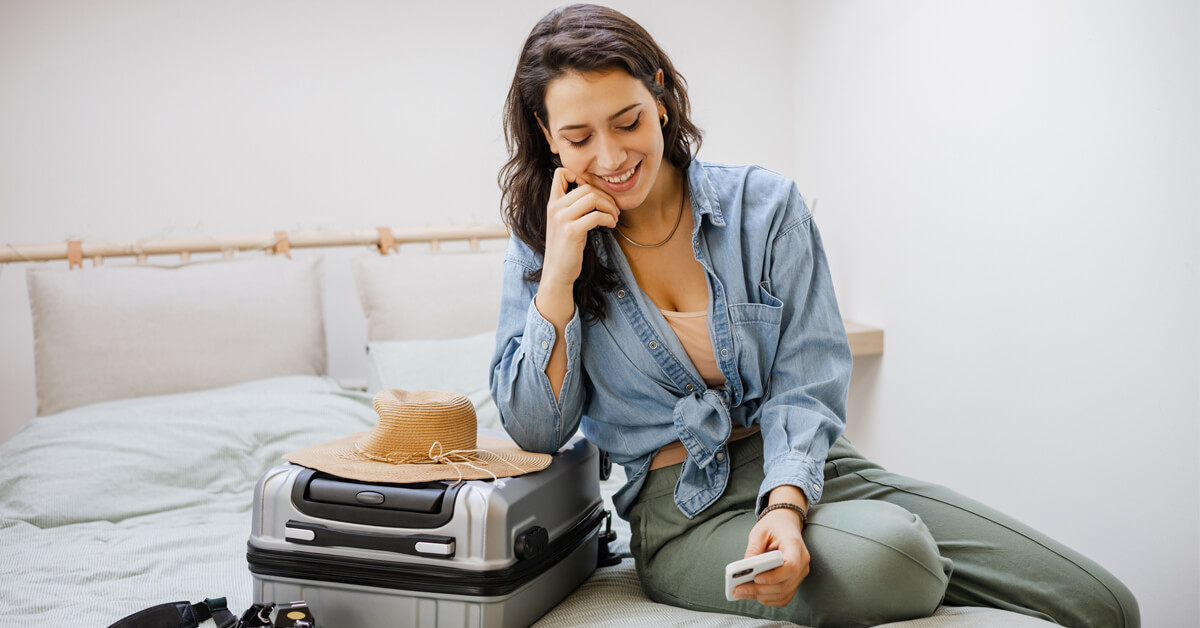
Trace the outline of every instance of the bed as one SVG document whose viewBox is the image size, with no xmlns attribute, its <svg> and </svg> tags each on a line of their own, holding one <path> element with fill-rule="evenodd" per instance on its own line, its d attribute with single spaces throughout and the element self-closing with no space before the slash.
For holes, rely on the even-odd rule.
<svg viewBox="0 0 1200 628">
<path fill-rule="evenodd" d="M 73 625 L 105 626 L 133 612 L 163 602 L 225 596 L 237 612 L 251 605 L 251 578 L 244 560 L 255 481 L 287 452 L 373 426 L 372 393 L 380 388 L 435 388 L 462 392 L 475 404 L 481 428 L 499 428 L 498 415 L 487 393 L 486 365 L 492 345 L 504 240 L 459 249 L 427 245 L 395 255 L 363 252 L 349 263 L 366 324 L 367 381 L 347 386 L 328 376 L 328 332 L 322 304 L 329 280 L 319 252 L 248 260 L 237 257 L 166 265 L 106 265 L 68 272 L 64 264 L 29 266 L 40 414 L 0 449 L 0 625 Z M 693 612 L 654 603 L 641 590 L 630 557 L 598 570 L 585 584 L 534 624 L 539 627 L 655 625 L 666 626 L 762 626 L 782 624 L 726 615 Z M 994 609 L 941 607 L 933 617 L 895 624 L 904 628 L 1034 626 L 1046 623 Z M 629 525 L 614 517 L 617 553 L 628 553 Z M 625 478 L 618 467 L 601 488 L 607 503 Z M 445 286 L 458 287 L 450 299 Z"/>
</svg>

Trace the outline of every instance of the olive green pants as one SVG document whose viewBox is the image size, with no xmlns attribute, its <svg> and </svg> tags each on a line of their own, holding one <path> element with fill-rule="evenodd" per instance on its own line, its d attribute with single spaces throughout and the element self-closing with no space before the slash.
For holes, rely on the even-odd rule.
<svg viewBox="0 0 1200 628">
<path fill-rule="evenodd" d="M 755 435 L 730 444 L 731 474 L 725 493 L 711 506 L 689 521 L 674 504 L 673 495 L 680 465 L 652 470 L 631 512 L 631 548 L 643 587 L 653 600 L 694 610 L 729 613 L 816 626 L 869 626 L 930 615 L 940 605 L 997 607 L 1073 627 L 1100 628 L 1136 628 L 1140 624 L 1138 604 L 1128 589 L 1107 571 L 1089 559 L 1002 513 L 941 487 L 890 473 L 867 460 L 843 438 L 834 443 L 824 469 L 825 485 L 821 502 L 812 508 L 802 534 L 811 555 L 810 572 L 787 607 L 769 607 L 752 600 L 727 601 L 724 596 L 724 565 L 743 557 L 750 531 L 756 521 L 753 507 L 763 478 L 762 439 Z"/>
</svg>

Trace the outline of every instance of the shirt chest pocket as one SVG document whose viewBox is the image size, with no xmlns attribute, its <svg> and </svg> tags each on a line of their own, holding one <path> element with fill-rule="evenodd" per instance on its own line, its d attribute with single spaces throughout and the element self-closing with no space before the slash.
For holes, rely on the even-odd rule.
<svg viewBox="0 0 1200 628">
<path fill-rule="evenodd" d="M 783 310 L 783 302 L 768 291 L 765 286 L 759 285 L 760 303 L 733 303 L 729 305 L 729 310 L 738 370 L 742 380 L 745 398 L 761 397 L 766 387 L 778 347 Z"/>
</svg>

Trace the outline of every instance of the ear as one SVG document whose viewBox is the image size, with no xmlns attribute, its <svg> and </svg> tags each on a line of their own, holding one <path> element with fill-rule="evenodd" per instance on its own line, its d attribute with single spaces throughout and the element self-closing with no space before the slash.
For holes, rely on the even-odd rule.
<svg viewBox="0 0 1200 628">
<path fill-rule="evenodd" d="M 664 87 L 665 78 L 664 71 L 659 67 L 654 76 L 654 82 L 660 87 Z M 657 101 L 658 117 L 661 119 L 667 112 L 666 108 L 661 97 Z"/>
<path fill-rule="evenodd" d="M 553 139 L 551 134 L 542 122 L 539 115 L 535 112 L 535 117 L 542 132 L 548 144 L 550 149 L 553 154 L 558 154 L 559 152 Z"/>
</svg>

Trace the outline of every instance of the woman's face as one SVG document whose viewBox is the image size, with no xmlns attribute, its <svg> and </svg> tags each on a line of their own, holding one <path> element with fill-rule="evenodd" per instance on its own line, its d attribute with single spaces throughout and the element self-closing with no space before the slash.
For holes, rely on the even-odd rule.
<svg viewBox="0 0 1200 628">
<path fill-rule="evenodd" d="M 655 186 L 662 163 L 664 144 L 658 103 L 643 83 L 623 70 L 613 70 L 608 72 L 587 74 L 568 73 L 548 83 L 545 95 L 546 120 L 540 121 L 552 151 L 560 157 L 563 167 L 574 173 L 581 183 L 588 183 L 609 193 L 623 211 L 641 206 Z"/>
</svg>

